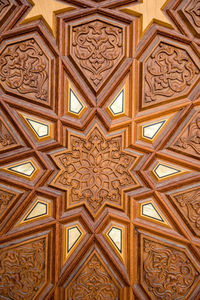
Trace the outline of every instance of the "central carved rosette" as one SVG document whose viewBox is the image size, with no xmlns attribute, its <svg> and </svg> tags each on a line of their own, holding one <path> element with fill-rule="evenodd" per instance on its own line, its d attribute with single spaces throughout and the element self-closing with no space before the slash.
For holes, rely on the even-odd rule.
<svg viewBox="0 0 200 300">
<path fill-rule="evenodd" d="M 128 154 L 122 150 L 122 137 L 119 136 L 107 139 L 102 134 L 96 127 L 88 136 L 87 138 L 81 138 L 74 135 L 70 136 L 71 151 L 58 155 L 56 155 L 56 163 L 60 166 L 61 170 L 53 181 L 53 185 L 69 190 L 70 190 L 69 198 L 71 203 L 75 204 L 81 202 L 86 202 L 92 210 L 93 212 L 97 212 L 104 202 L 109 202 L 116 205 L 121 205 L 121 194 L 123 189 L 137 185 L 130 171 L 135 160 L 134 156 Z"/>
</svg>

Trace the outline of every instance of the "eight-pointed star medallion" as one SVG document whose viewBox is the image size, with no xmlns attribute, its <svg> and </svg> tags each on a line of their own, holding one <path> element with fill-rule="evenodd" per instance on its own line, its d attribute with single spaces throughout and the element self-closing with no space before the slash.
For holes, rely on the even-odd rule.
<svg viewBox="0 0 200 300">
<path fill-rule="evenodd" d="M 123 206 L 123 192 L 135 188 L 139 186 L 137 181 L 133 174 L 132 170 L 137 160 L 137 156 L 131 152 L 123 149 L 123 138 L 122 134 L 117 135 L 107 138 L 97 125 L 84 137 L 71 133 L 69 135 L 69 149 L 52 155 L 53 158 L 60 170 L 51 183 L 55 187 L 67 190 L 67 203 L 68 207 L 73 207 L 84 203 L 88 208 L 92 215 L 96 215 L 99 211 L 106 204 L 120 208 Z"/>
</svg>

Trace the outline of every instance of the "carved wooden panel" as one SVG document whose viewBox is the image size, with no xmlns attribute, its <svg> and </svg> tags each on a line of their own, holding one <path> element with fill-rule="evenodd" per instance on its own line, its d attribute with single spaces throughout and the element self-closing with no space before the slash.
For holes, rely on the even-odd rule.
<svg viewBox="0 0 200 300">
<path fill-rule="evenodd" d="M 76 63 L 81 69 L 84 74 L 91 84 L 93 88 L 97 91 L 109 74 L 115 67 L 119 63 L 123 56 L 124 50 L 124 37 L 125 33 L 123 28 L 115 26 L 108 24 L 97 19 L 98 20 L 91 21 L 87 23 L 72 26 L 71 30 L 70 51 L 72 57 Z"/>
<path fill-rule="evenodd" d="M 0 299 L 96 300 L 200 300 L 200 294 L 200 114 L 200 54 L 199 45 L 200 27 L 199 0 L 193 0 L 152 0 L 70 0 L 64 1 L 48 0 L 0 0 L 0 233 Z"/>
<path fill-rule="evenodd" d="M 119 289 L 113 281 L 111 277 L 107 272 L 102 264 L 96 255 L 94 254 L 87 263 L 85 267 L 68 288 L 67 297 L 69 299 L 77 298 L 82 299 L 91 299 L 92 297 L 96 298 L 109 299 L 115 299 L 119 298 L 120 294 L 119 293 Z"/>
</svg>

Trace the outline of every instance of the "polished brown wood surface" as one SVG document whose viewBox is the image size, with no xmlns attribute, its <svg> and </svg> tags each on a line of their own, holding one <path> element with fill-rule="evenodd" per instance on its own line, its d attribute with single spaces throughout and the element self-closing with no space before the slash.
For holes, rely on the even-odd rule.
<svg viewBox="0 0 200 300">
<path fill-rule="evenodd" d="M 179 300 L 200 300 L 200 132 L 200 49 L 200 27 L 199 0 L 62 0 L 0 0 L 0 299 L 95 300 L 144 300 L 148 299 Z"/>
</svg>

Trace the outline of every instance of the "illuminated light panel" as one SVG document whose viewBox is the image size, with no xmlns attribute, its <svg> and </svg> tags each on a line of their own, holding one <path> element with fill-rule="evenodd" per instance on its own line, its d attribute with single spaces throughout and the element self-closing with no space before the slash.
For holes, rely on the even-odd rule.
<svg viewBox="0 0 200 300">
<path fill-rule="evenodd" d="M 22 163 L 18 165 L 12 166 L 14 167 L 9 167 L 8 170 L 10 170 L 14 172 L 18 173 L 22 175 L 24 175 L 28 177 L 31 177 L 36 170 L 34 166 L 31 161 L 30 162 Z"/>
<path fill-rule="evenodd" d="M 71 116 L 76 118 L 80 118 L 87 109 L 87 107 L 85 103 L 80 95 L 71 84 L 67 79 L 67 107 L 66 111 L 68 115 L 72 115 Z"/>
<path fill-rule="evenodd" d="M 33 129 L 39 138 L 45 137 L 49 135 L 49 126 L 45 124 L 32 120 L 27 118 L 27 120 L 30 125 Z"/>
<path fill-rule="evenodd" d="M 145 139 L 146 138 L 150 140 L 153 140 L 158 134 L 161 129 L 162 129 L 166 122 L 166 120 L 165 120 L 151 124 L 143 126 L 142 127 L 142 135 Z"/>
<path fill-rule="evenodd" d="M 64 256 L 64 262 L 66 261 L 68 257 L 76 248 L 85 236 L 85 232 L 79 224 L 75 223 L 75 224 L 68 226 L 65 227 L 65 250 L 63 254 Z"/>
<path fill-rule="evenodd" d="M 124 104 L 125 106 L 124 99 L 124 89 L 123 89 L 114 100 L 109 107 L 109 108 L 114 115 L 118 115 L 124 113 Z"/>
<path fill-rule="evenodd" d="M 25 218 L 24 220 L 28 220 L 36 218 L 42 216 L 47 215 L 47 203 L 45 203 L 38 201 L 33 207 L 26 217 Z"/>
<path fill-rule="evenodd" d="M 162 179 L 170 176 L 175 175 L 178 173 L 182 173 L 182 170 L 177 169 L 167 165 L 165 165 L 161 163 L 160 163 L 154 168 L 153 173 L 160 179 Z"/>
<path fill-rule="evenodd" d="M 32 203 L 22 216 L 19 221 L 16 225 L 16 227 L 23 225 L 27 223 L 33 222 L 47 217 L 51 215 L 51 209 L 50 202 L 44 198 L 42 197 L 36 197 L 35 201 Z"/>
<path fill-rule="evenodd" d="M 29 129 L 38 141 L 43 141 L 53 137 L 52 133 L 53 131 L 53 123 L 47 121 L 40 118 L 30 116 L 30 115 L 23 113 L 19 112 L 19 114 L 25 124 Z"/>
<path fill-rule="evenodd" d="M 29 180 L 33 180 L 38 172 L 39 172 L 39 169 L 37 165 L 34 160 L 31 159 L 26 161 L 21 161 L 17 163 L 9 165 L 6 166 L 1 168 L 1 170 L 11 174 L 25 178 Z"/>
<path fill-rule="evenodd" d="M 67 229 L 67 251 L 69 254 L 69 252 L 73 247 L 82 235 L 82 233 L 76 225 L 75 227 L 74 227 Z"/>
<path fill-rule="evenodd" d="M 161 222 L 164 222 L 164 220 L 161 216 L 160 214 L 151 202 L 149 203 L 142 204 L 142 215 L 153 219 L 157 220 Z"/>
<path fill-rule="evenodd" d="M 122 253 L 122 229 L 118 228 L 113 226 L 109 231 L 107 235 L 108 235 L 108 236 L 111 240 L 119 252 Z"/>
<path fill-rule="evenodd" d="M 84 108 L 84 106 L 72 90 L 70 87 L 69 103 L 69 110 L 71 113 L 80 114 L 81 112 Z"/>
</svg>

